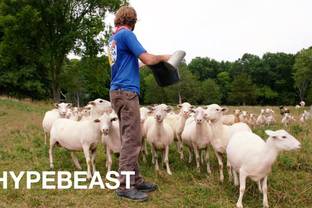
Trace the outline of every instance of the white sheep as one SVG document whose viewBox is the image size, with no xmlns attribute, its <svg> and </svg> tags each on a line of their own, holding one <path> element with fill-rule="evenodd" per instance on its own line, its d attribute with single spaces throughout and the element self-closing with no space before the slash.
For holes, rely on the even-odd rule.
<svg viewBox="0 0 312 208">
<path fill-rule="evenodd" d="M 97 145 L 100 140 L 101 136 L 101 125 L 105 120 L 106 113 L 99 118 L 94 120 L 76 121 L 71 120 L 62 118 L 58 119 L 53 123 L 50 134 L 50 145 L 49 152 L 50 168 L 52 169 L 54 168 L 53 161 L 53 155 L 52 153 L 54 145 L 57 144 L 66 149 L 72 151 L 79 151 L 83 150 L 86 159 L 87 167 L 87 178 L 90 179 L 95 171 L 95 165 L 96 149 Z M 71 154 L 74 163 L 77 168 L 81 169 L 79 162 L 73 152 Z"/>
<path fill-rule="evenodd" d="M 106 148 L 106 165 L 107 171 L 111 171 L 112 161 L 112 154 L 115 153 L 120 153 L 121 147 L 121 140 L 120 135 L 119 124 L 117 116 L 115 112 L 114 112 L 110 114 L 105 113 L 101 118 L 101 122 L 102 142 Z"/>
<path fill-rule="evenodd" d="M 166 166 L 167 172 L 169 175 L 172 175 L 169 165 L 169 145 L 173 142 L 174 138 L 174 131 L 165 119 L 167 112 L 171 111 L 170 107 L 164 104 L 162 104 L 157 106 L 153 107 L 153 116 L 154 114 L 153 120 L 150 120 L 149 126 L 147 129 L 147 142 L 151 145 L 153 162 L 154 160 L 155 164 L 155 168 L 158 172 L 159 168 L 158 161 L 157 157 L 158 158 L 156 150 L 162 150 L 163 152 L 163 162 L 164 162 Z"/>
<path fill-rule="evenodd" d="M 299 119 L 301 123 L 303 123 L 308 120 L 312 118 L 312 116 L 311 112 L 309 112 L 305 110 L 303 110 L 305 111 L 301 114 L 300 119 Z"/>
<path fill-rule="evenodd" d="M 236 123 L 236 121 L 237 119 L 235 115 L 231 114 L 227 115 L 223 115 L 222 119 L 222 123 L 226 125 L 231 125 L 235 123 Z"/>
<path fill-rule="evenodd" d="M 269 108 L 268 107 L 265 111 L 264 115 L 265 117 L 265 124 L 268 126 L 273 124 L 277 122 L 276 121 L 274 115 L 275 112 L 271 109 Z"/>
<path fill-rule="evenodd" d="M 206 115 L 206 114 L 205 110 L 201 107 L 197 107 L 194 111 L 194 115 L 187 119 L 184 130 L 183 131 L 181 135 L 182 142 L 188 146 L 189 148 L 189 162 L 191 162 L 192 154 L 192 149 L 194 150 L 196 161 L 196 163 L 198 171 L 200 171 L 200 156 L 199 151 L 203 151 L 201 155 L 205 154 L 205 160 L 207 164 L 207 173 L 211 174 L 211 171 L 209 161 L 209 155 L 208 146 L 210 142 L 211 132 L 210 126 L 209 125 L 205 119 Z M 202 163 L 204 162 L 202 159 Z"/>
<path fill-rule="evenodd" d="M 222 119 L 223 113 L 227 111 L 227 109 L 223 108 L 216 104 L 212 104 L 207 107 L 207 114 L 206 118 L 210 120 L 210 124 L 211 128 L 212 136 L 210 140 L 212 146 L 215 152 L 216 156 L 218 160 L 220 176 L 220 180 L 222 183 L 224 179 L 223 170 L 222 154 L 224 154 L 230 138 L 235 132 L 242 131 L 251 131 L 251 130 L 247 124 L 243 123 L 236 123 L 230 126 L 225 125 L 222 123 Z M 229 175 L 229 179 L 230 181 L 232 176 L 231 171 L 231 167 L 229 163 L 227 163 L 227 167 Z"/>
<path fill-rule="evenodd" d="M 183 159 L 184 157 L 181 135 L 185 126 L 186 121 L 189 117 L 191 112 L 194 107 L 190 103 L 186 102 L 183 103 L 176 106 L 180 109 L 178 114 L 171 113 L 167 115 L 166 119 L 171 126 L 174 132 L 175 138 L 177 142 L 177 149 L 180 155 L 180 159 Z"/>
<path fill-rule="evenodd" d="M 288 113 L 284 113 L 283 117 L 282 118 L 281 123 L 285 125 L 286 127 L 290 124 L 294 122 L 295 122 L 295 118 L 291 115 Z"/>
<path fill-rule="evenodd" d="M 306 104 L 305 101 L 301 101 L 300 104 L 301 107 L 305 107 Z"/>
<path fill-rule="evenodd" d="M 263 126 L 265 124 L 266 118 L 264 114 L 265 114 L 265 110 L 263 109 L 261 109 L 259 116 L 258 116 L 256 121 L 256 125 L 261 126 Z"/>
<path fill-rule="evenodd" d="M 80 121 L 82 121 L 90 119 L 91 115 L 91 111 L 93 107 L 93 105 L 89 104 L 88 104 L 82 108 L 80 112 L 80 117 L 81 117 Z"/>
<path fill-rule="evenodd" d="M 68 110 L 68 111 L 66 115 L 66 118 L 76 121 L 80 120 L 81 116 L 80 113 L 80 109 L 78 107 L 74 107 L 69 109 Z"/>
<path fill-rule="evenodd" d="M 281 150 L 292 150 L 300 148 L 300 142 L 284 130 L 271 131 L 270 129 L 265 131 L 269 137 L 266 142 L 257 135 L 251 132 L 239 132 L 233 135 L 230 140 L 226 150 L 228 158 L 232 167 L 234 176 L 234 185 L 240 185 L 240 190 L 239 198 L 236 205 L 237 208 L 243 208 L 242 200 L 244 194 L 247 176 L 253 180 L 253 181 L 258 182 L 259 191 L 263 193 L 263 205 L 265 208 L 269 207 L 267 196 L 267 179 L 268 175 L 271 171 L 271 168 Z M 239 173 L 239 181 L 238 178 L 237 173 Z"/>
<path fill-rule="evenodd" d="M 249 115 L 250 114 L 246 111 L 241 111 L 241 115 L 240 113 L 239 118 L 240 122 L 248 123 Z"/>
<path fill-rule="evenodd" d="M 93 120 L 100 117 L 103 113 L 112 113 L 113 111 L 111 104 L 109 101 L 99 98 L 89 102 L 90 103 L 87 103 L 92 105 L 90 115 L 90 119 Z"/>
<path fill-rule="evenodd" d="M 42 123 L 43 131 L 44 129 L 45 140 L 45 144 L 47 143 L 47 139 L 49 136 L 52 125 L 54 122 L 56 120 L 60 118 L 65 118 L 68 113 L 69 110 L 72 105 L 71 103 L 56 103 L 55 106 L 56 109 L 52 109 L 52 110 L 46 112 L 43 119 Z"/>
</svg>

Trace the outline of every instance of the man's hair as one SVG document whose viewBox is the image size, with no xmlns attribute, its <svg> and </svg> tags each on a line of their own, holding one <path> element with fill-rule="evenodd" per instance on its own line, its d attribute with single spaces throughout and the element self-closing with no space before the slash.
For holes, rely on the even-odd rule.
<svg viewBox="0 0 312 208">
<path fill-rule="evenodd" d="M 134 8 L 129 6 L 123 6 L 119 8 L 115 15 L 114 23 L 116 27 L 119 26 L 127 25 L 133 27 L 134 27 L 135 24 L 137 20 L 137 16 L 136 12 Z"/>
</svg>

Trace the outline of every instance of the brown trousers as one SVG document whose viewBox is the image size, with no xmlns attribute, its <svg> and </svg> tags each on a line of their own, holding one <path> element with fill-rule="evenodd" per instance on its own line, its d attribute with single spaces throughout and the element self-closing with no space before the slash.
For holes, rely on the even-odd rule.
<svg viewBox="0 0 312 208">
<path fill-rule="evenodd" d="M 135 175 L 130 177 L 130 182 L 131 186 L 137 185 L 143 182 L 143 178 L 140 176 L 138 163 L 139 155 L 142 146 L 142 142 L 140 120 L 140 108 L 138 95 L 136 93 L 127 91 L 120 90 L 110 91 L 110 100 L 113 108 L 117 115 L 118 115 L 120 131 L 121 141 L 121 149 L 119 159 L 119 172 L 124 171 L 134 171 Z M 125 178 L 126 177 L 122 176 L 119 178 L 120 182 L 120 189 L 125 188 Z"/>
</svg>

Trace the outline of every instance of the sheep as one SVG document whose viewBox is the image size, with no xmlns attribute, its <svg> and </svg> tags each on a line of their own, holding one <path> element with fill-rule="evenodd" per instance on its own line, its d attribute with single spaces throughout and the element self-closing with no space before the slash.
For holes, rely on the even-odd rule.
<svg viewBox="0 0 312 208">
<path fill-rule="evenodd" d="M 222 123 L 222 119 L 223 113 L 227 111 L 227 109 L 223 108 L 216 104 L 213 104 L 208 106 L 206 111 L 207 113 L 206 119 L 210 120 L 210 124 L 211 128 L 212 136 L 210 140 L 212 146 L 215 152 L 215 154 L 218 160 L 220 176 L 220 181 L 222 182 L 224 181 L 223 168 L 222 155 L 220 154 L 224 154 L 230 138 L 235 132 L 242 131 L 251 131 L 251 130 L 247 124 L 243 123 L 236 123 L 230 126 L 225 125 Z M 232 177 L 230 164 L 228 163 L 227 162 L 227 167 L 229 175 L 229 179 L 230 181 Z"/>
<path fill-rule="evenodd" d="M 301 123 L 303 123 L 308 120 L 311 119 L 312 116 L 311 113 L 305 110 L 304 111 L 301 116 L 300 119 L 299 119 Z"/>
<path fill-rule="evenodd" d="M 101 120 L 101 121 L 102 143 L 105 145 L 106 149 L 106 165 L 107 171 L 111 171 L 112 161 L 112 153 L 120 153 L 121 147 L 121 142 L 120 135 L 119 124 L 117 116 L 115 112 L 114 112 L 110 114 L 104 113 Z"/>
<path fill-rule="evenodd" d="M 300 107 L 305 107 L 305 103 L 306 105 L 305 101 L 301 101 L 300 103 Z"/>
<path fill-rule="evenodd" d="M 257 120 L 257 116 L 254 114 L 250 113 L 248 119 L 247 120 L 247 124 L 252 128 L 254 128 L 256 125 Z"/>
<path fill-rule="evenodd" d="M 239 114 L 240 115 L 241 114 L 241 110 L 237 109 L 236 110 L 235 108 L 234 113 L 235 118 L 234 123 L 236 123 L 240 122 Z"/>
<path fill-rule="evenodd" d="M 148 117 L 151 116 L 151 110 L 149 108 L 145 107 L 141 107 L 140 110 L 141 126 L 142 143 L 143 143 L 142 147 L 141 152 L 143 156 L 143 160 L 146 161 L 146 156 L 148 155 L 146 139 L 146 131 L 144 127 L 144 124 Z"/>
<path fill-rule="evenodd" d="M 192 148 L 193 148 L 195 155 L 196 161 L 196 165 L 199 172 L 200 170 L 200 156 L 199 152 L 201 149 L 202 153 L 206 153 L 205 158 L 205 160 L 207 164 L 207 173 L 210 174 L 211 172 L 209 161 L 209 155 L 208 146 L 210 142 L 209 136 L 210 138 L 211 136 L 211 131 L 210 127 L 205 119 L 206 115 L 206 114 L 205 110 L 201 107 L 197 107 L 194 111 L 194 115 L 187 119 L 184 130 L 183 131 L 181 135 L 182 142 L 188 145 L 189 149 L 189 162 L 191 162 L 192 154 Z"/>
<path fill-rule="evenodd" d="M 294 150 L 300 148 L 300 142 L 287 132 L 283 130 L 272 131 L 267 129 L 265 132 L 269 137 L 266 142 L 257 135 L 251 132 L 246 131 L 244 132 L 238 132 L 233 135 L 230 140 L 226 150 L 228 158 L 233 169 L 234 181 L 235 186 L 240 185 L 239 191 L 240 191 L 239 197 L 235 207 L 239 208 L 243 208 L 242 201 L 245 189 L 246 179 L 248 177 L 258 183 L 259 190 L 263 193 L 263 206 L 267 208 L 269 205 L 267 197 L 267 179 L 273 164 L 275 162 L 280 151 L 285 150 Z M 239 173 L 239 181 L 238 178 L 237 173 Z"/>
<path fill-rule="evenodd" d="M 57 104 L 56 102 L 55 107 L 57 109 L 53 109 L 51 110 L 46 112 L 43 119 L 42 123 L 43 131 L 44 129 L 45 140 L 45 144 L 47 144 L 47 139 L 49 136 L 52 125 L 56 119 L 57 120 L 59 118 L 65 118 L 69 110 L 72 105 L 71 103 L 61 103 Z"/>
<path fill-rule="evenodd" d="M 249 113 L 246 111 L 241 111 L 241 115 L 240 113 L 239 118 L 240 122 L 248 123 Z"/>
<path fill-rule="evenodd" d="M 261 109 L 261 111 L 258 117 L 257 116 L 256 125 L 260 126 L 258 125 L 262 125 L 261 126 L 265 124 L 266 119 L 265 114 L 264 116 L 265 110 L 263 109 Z"/>
<path fill-rule="evenodd" d="M 267 108 L 265 111 L 265 124 L 268 126 L 273 124 L 277 122 L 276 121 L 274 117 L 274 111 L 271 109 Z"/>
<path fill-rule="evenodd" d="M 106 100 L 99 98 L 92 101 L 87 104 L 91 104 L 92 106 L 90 114 L 90 119 L 92 120 L 98 118 L 104 113 L 112 113 L 113 110 L 110 102 Z"/>
<path fill-rule="evenodd" d="M 74 121 L 69 119 L 62 118 L 58 119 L 53 123 L 50 134 L 50 145 L 49 152 L 50 168 L 52 169 L 54 168 L 53 161 L 53 155 L 52 153 L 54 145 L 57 144 L 61 146 L 70 151 L 80 151 L 83 150 L 86 159 L 87 167 L 87 179 L 91 179 L 92 175 L 95 171 L 95 165 L 96 149 L 97 145 L 100 140 L 101 136 L 101 125 L 105 125 L 105 121 L 106 113 L 97 119 L 93 120 L 78 121 Z M 81 169 L 80 165 L 76 157 L 73 152 L 71 154 L 74 163 L 77 168 Z"/>
<path fill-rule="evenodd" d="M 291 123 L 295 121 L 295 118 L 291 115 L 288 113 L 284 113 L 283 117 L 281 121 L 286 127 Z"/>
<path fill-rule="evenodd" d="M 191 112 L 194 107 L 189 103 L 187 102 L 185 102 L 176 106 L 180 109 L 178 116 L 177 114 L 169 114 L 166 118 L 166 119 L 171 126 L 174 131 L 175 138 L 177 141 L 177 148 L 180 155 L 180 159 L 183 159 L 184 157 L 182 145 L 181 136 L 182 133 L 185 125 L 186 120 L 189 118 Z"/>
<path fill-rule="evenodd" d="M 282 116 L 286 113 L 290 113 L 290 110 L 287 108 L 283 106 L 280 106 L 279 109 L 280 109 L 280 113 Z"/>
<path fill-rule="evenodd" d="M 295 108 L 296 109 L 300 109 L 302 107 L 300 105 L 296 105 Z"/>
<path fill-rule="evenodd" d="M 236 118 L 235 115 L 230 114 L 228 115 L 224 115 L 222 118 L 222 123 L 226 125 L 231 125 L 237 122 L 235 122 Z"/>
<path fill-rule="evenodd" d="M 91 111 L 93 107 L 93 105 L 89 104 L 88 104 L 82 108 L 80 112 L 80 117 L 81 117 L 80 121 L 88 120 L 89 119 L 91 115 Z"/>
<path fill-rule="evenodd" d="M 74 107 L 69 109 L 68 110 L 68 111 L 66 115 L 66 118 L 76 121 L 79 121 L 81 117 L 80 113 L 80 109 L 78 107 Z"/>
<path fill-rule="evenodd" d="M 147 130 L 147 142 L 151 145 L 152 153 L 152 157 L 154 161 L 156 171 L 160 170 L 159 169 L 157 154 L 156 150 L 162 150 L 163 152 L 163 162 L 165 163 L 167 172 L 170 176 L 172 173 L 169 166 L 169 157 L 168 159 L 169 151 L 169 145 L 173 142 L 174 138 L 174 131 L 165 119 L 167 112 L 171 111 L 170 107 L 164 104 L 162 104 L 157 106 L 153 107 L 153 114 L 154 116 L 149 125 L 149 127 Z"/>
</svg>

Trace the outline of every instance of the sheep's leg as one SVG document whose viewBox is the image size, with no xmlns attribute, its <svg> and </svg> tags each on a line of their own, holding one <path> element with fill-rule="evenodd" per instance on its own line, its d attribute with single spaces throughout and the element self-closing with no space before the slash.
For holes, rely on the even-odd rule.
<svg viewBox="0 0 312 208">
<path fill-rule="evenodd" d="M 229 180 L 231 183 L 232 179 L 232 174 L 231 165 L 227 157 L 227 167 Z"/>
<path fill-rule="evenodd" d="M 49 154 L 50 168 L 50 169 L 54 169 L 53 160 L 53 148 L 55 144 L 55 141 L 52 139 L 50 139 L 50 143 Z"/>
<path fill-rule="evenodd" d="M 169 166 L 169 146 L 168 144 L 165 148 L 165 155 L 164 159 L 165 157 L 164 161 L 166 165 L 167 173 L 170 175 L 172 175 L 172 173 Z"/>
<path fill-rule="evenodd" d="M 161 167 L 163 168 L 165 164 L 165 156 L 166 152 L 165 154 L 166 149 L 163 149 L 162 154 L 162 158 L 161 162 L 162 160 Z"/>
<path fill-rule="evenodd" d="M 259 180 L 257 183 L 259 192 L 262 193 L 263 193 L 262 186 L 261 184 L 263 179 Z"/>
<path fill-rule="evenodd" d="M 245 172 L 240 170 L 239 175 L 240 187 L 239 191 L 240 190 L 239 198 L 236 205 L 237 208 L 243 208 L 243 206 L 242 201 L 245 189 L 246 183 L 246 177 L 247 177 L 245 173 L 243 173 Z"/>
<path fill-rule="evenodd" d="M 80 165 L 79 161 L 74 152 L 71 152 L 71 157 L 74 163 L 75 167 L 79 170 L 81 170 L 82 169 Z"/>
<path fill-rule="evenodd" d="M 155 149 L 154 145 L 152 145 L 152 156 L 154 160 L 155 166 L 155 170 L 158 171 L 159 171 L 158 156 L 158 155 Z"/>
<path fill-rule="evenodd" d="M 96 155 L 96 148 L 92 150 L 91 151 L 91 157 L 92 169 L 92 173 L 93 175 L 96 171 L 95 163 Z"/>
<path fill-rule="evenodd" d="M 183 160 L 184 158 L 183 150 L 183 146 L 181 136 L 180 134 L 177 134 L 177 145 L 178 151 L 180 154 L 180 159 Z"/>
<path fill-rule="evenodd" d="M 188 152 L 189 156 L 188 163 L 191 163 L 192 161 L 192 153 L 193 155 L 191 147 L 192 146 L 188 146 Z"/>
<path fill-rule="evenodd" d="M 234 183 L 235 186 L 238 186 L 239 185 L 238 176 L 237 172 L 233 169 L 232 168 L 233 173 Z"/>
<path fill-rule="evenodd" d="M 195 155 L 197 170 L 199 173 L 200 171 L 200 158 L 199 151 L 196 145 L 193 144 L 193 147 Z"/>
<path fill-rule="evenodd" d="M 92 163 L 91 165 L 90 149 L 89 146 L 85 145 L 84 147 L 83 145 L 83 150 L 85 157 L 87 165 L 87 178 L 89 181 L 92 177 L 91 170 Z"/>
<path fill-rule="evenodd" d="M 47 145 L 47 139 L 49 135 L 47 132 L 44 132 L 45 140 L 45 145 Z"/>
<path fill-rule="evenodd" d="M 111 172 L 112 160 L 112 154 L 108 146 L 106 146 L 106 165 L 108 173 L 110 170 Z"/>
<path fill-rule="evenodd" d="M 269 206 L 267 194 L 267 175 L 262 181 L 263 198 L 263 206 L 264 208 L 268 208 Z"/>
<path fill-rule="evenodd" d="M 155 160 L 154 156 L 155 154 L 155 150 L 153 144 L 151 144 L 151 150 L 152 160 L 152 164 L 155 164 Z"/>
<path fill-rule="evenodd" d="M 204 165 L 205 159 L 205 150 L 202 150 L 200 151 L 201 155 L 201 161 L 200 159 L 202 165 L 203 163 Z"/>
<path fill-rule="evenodd" d="M 223 167 L 222 156 L 216 151 L 215 150 L 215 154 L 217 158 L 219 166 L 220 178 L 220 182 L 223 182 L 224 180 Z"/>
<path fill-rule="evenodd" d="M 207 173 L 210 174 L 211 174 L 211 170 L 209 160 L 209 153 L 208 148 L 207 146 L 206 151 L 205 159 L 207 166 Z"/>
</svg>

